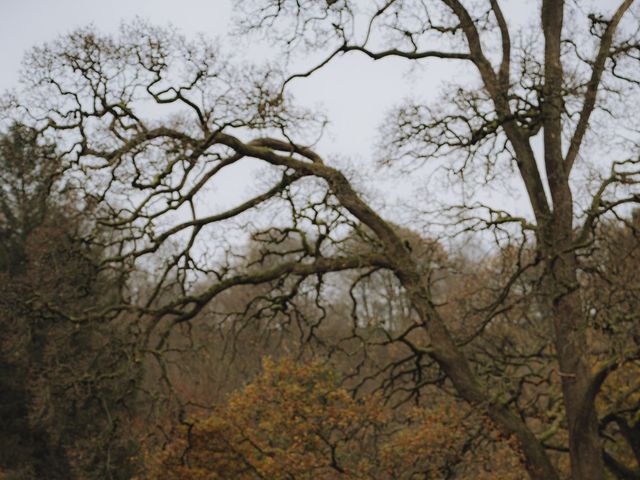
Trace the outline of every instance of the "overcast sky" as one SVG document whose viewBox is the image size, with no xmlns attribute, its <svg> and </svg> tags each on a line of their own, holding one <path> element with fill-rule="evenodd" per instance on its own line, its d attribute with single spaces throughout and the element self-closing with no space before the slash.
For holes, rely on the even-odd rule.
<svg viewBox="0 0 640 480">
<path fill-rule="evenodd" d="M 461 63 L 432 61 L 418 65 L 397 59 L 374 62 L 359 54 L 352 54 L 345 58 L 340 58 L 310 78 L 293 81 L 289 90 L 305 106 L 319 106 L 328 116 L 331 123 L 318 149 L 324 157 L 339 155 L 349 158 L 350 168 L 358 168 L 356 186 L 378 200 L 377 204 L 417 203 L 415 192 L 426 190 L 427 172 L 391 178 L 388 172 L 377 170 L 372 162 L 373 148 L 377 141 L 378 127 L 384 120 L 386 111 L 407 97 L 434 99 L 438 94 L 443 80 L 469 74 L 461 70 Z M 22 55 L 31 47 L 54 39 L 77 28 L 92 24 L 99 30 L 113 33 L 121 22 L 139 17 L 161 25 L 172 24 L 188 36 L 201 33 L 226 39 L 232 26 L 232 0 L 109 0 L 0 0 L 0 92 L 17 86 Z M 238 184 L 246 181 L 246 172 L 235 171 L 221 184 L 219 192 L 223 204 L 228 205 L 237 201 L 237 191 L 249 192 Z M 237 49 L 235 41 L 232 51 L 239 56 L 260 58 L 271 49 L 265 45 L 254 45 L 249 49 Z M 522 9 L 520 2 L 505 2 L 507 10 Z M 518 196 L 514 195 L 509 201 L 517 201 Z M 420 201 L 428 202 L 427 194 Z M 408 211 L 404 208 L 395 211 Z"/>
<path fill-rule="evenodd" d="M 163 25 L 171 23 L 187 35 L 205 33 L 213 37 L 225 37 L 232 25 L 232 13 L 231 0 L 182 0 L 178 2 L 167 0 L 0 0 L 0 65 L 0 91 L 17 86 L 22 55 L 32 46 L 51 40 L 76 28 L 92 24 L 102 31 L 115 31 L 121 22 L 133 19 L 138 16 Z M 329 132 L 327 145 L 337 145 L 351 153 L 363 154 L 374 135 L 376 126 L 380 123 L 386 110 L 409 93 L 411 83 L 416 81 L 405 79 L 408 64 L 400 60 L 389 61 L 381 68 L 364 57 L 355 55 L 337 62 L 311 79 L 295 82 L 291 91 L 306 105 L 321 105 L 330 116 L 334 127 Z M 237 55 L 250 56 L 256 52 L 239 51 Z M 406 84 L 406 90 L 397 87 Z"/>
<path fill-rule="evenodd" d="M 320 107 L 328 116 L 331 123 L 319 147 L 325 156 L 338 155 L 350 157 L 354 165 L 365 165 L 369 175 L 377 175 L 371 167 L 371 158 L 377 135 L 377 127 L 382 123 L 386 111 L 409 95 L 416 93 L 429 97 L 437 94 L 439 81 L 454 72 L 456 67 L 439 62 L 423 67 L 408 75 L 410 64 L 402 60 L 388 60 L 376 63 L 361 55 L 356 54 L 338 60 L 310 78 L 296 81 L 291 84 L 290 90 L 303 105 Z M 179 2 L 167 0 L 0 0 L 0 65 L 0 91 L 18 87 L 19 72 L 22 57 L 29 48 L 54 39 L 77 28 L 91 24 L 103 31 L 115 31 L 121 22 L 140 17 L 161 25 L 172 24 L 188 36 L 201 33 L 226 39 L 232 26 L 233 9 L 231 0 L 183 0 Z M 254 45 L 251 49 L 237 50 L 237 56 L 259 57 L 258 53 L 270 49 L 264 45 Z M 399 191 L 385 187 L 387 200 L 393 201 L 392 191 Z M 360 181 L 361 186 L 368 185 L 373 192 L 375 181 Z"/>
</svg>

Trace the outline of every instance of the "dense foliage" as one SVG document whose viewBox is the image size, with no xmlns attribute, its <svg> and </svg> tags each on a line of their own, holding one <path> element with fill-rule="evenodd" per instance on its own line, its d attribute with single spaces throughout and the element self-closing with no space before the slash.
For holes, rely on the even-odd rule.
<svg viewBox="0 0 640 480">
<path fill-rule="evenodd" d="M 477 418 L 468 406 L 452 403 L 443 398 L 427 407 L 406 409 L 402 412 L 395 411 L 383 402 L 380 395 L 369 395 L 356 400 L 341 384 L 335 372 L 318 361 L 306 362 L 288 358 L 276 362 L 265 360 L 262 373 L 250 384 L 230 396 L 229 400 L 210 416 L 186 422 L 181 435 L 165 452 L 151 478 L 190 479 L 323 479 L 394 479 L 445 478 L 454 475 L 484 479 L 495 478 L 514 479 L 523 478 L 524 472 L 515 444 L 503 439 L 488 419 Z M 470 446 L 475 443 L 483 447 L 475 449 Z"/>
</svg>

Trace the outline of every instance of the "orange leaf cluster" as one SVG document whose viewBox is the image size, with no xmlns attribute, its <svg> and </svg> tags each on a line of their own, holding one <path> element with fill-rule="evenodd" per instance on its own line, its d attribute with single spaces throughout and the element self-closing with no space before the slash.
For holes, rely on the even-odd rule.
<svg viewBox="0 0 640 480">
<path fill-rule="evenodd" d="M 159 457 L 154 470 L 148 478 L 208 480 L 226 479 L 253 480 L 266 478 L 276 480 L 294 479 L 298 480 L 443 478 L 445 472 L 464 471 L 482 479 L 494 478 L 495 473 L 506 479 L 524 478 L 519 454 L 510 442 L 501 440 L 497 435 L 492 439 L 494 446 L 477 455 L 468 447 L 472 442 L 469 434 L 472 425 L 478 426 L 478 416 L 460 405 L 445 402 L 428 409 L 416 409 L 403 419 L 399 419 L 377 394 L 356 400 L 340 383 L 339 376 L 319 362 L 296 363 L 289 358 L 276 362 L 266 359 L 264 363 L 263 373 L 252 383 L 231 395 L 227 404 L 205 419 L 197 420 L 184 429 L 184 435 Z M 481 425 L 479 430 L 493 432 L 491 425 Z"/>
</svg>

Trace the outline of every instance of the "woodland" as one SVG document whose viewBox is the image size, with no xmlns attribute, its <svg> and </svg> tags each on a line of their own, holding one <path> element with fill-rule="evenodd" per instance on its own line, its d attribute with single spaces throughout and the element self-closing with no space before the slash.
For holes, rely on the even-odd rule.
<svg viewBox="0 0 640 480">
<path fill-rule="evenodd" d="M 640 2 L 632 0 L 599 1 L 539 0 L 528 7 L 534 14 L 524 22 L 508 0 L 237 0 L 233 35 L 243 41 L 266 41 L 278 54 L 276 61 L 244 63 L 206 36 L 198 37 L 138 19 L 109 34 L 89 25 L 28 51 L 19 88 L 0 97 L 0 480 L 184 480 L 425 479 L 640 480 Z M 377 65 L 400 58 L 408 68 L 434 69 L 454 63 L 462 73 L 443 85 L 437 101 L 425 100 L 418 84 L 387 115 L 364 166 L 323 152 L 321 138 L 330 118 L 297 102 L 290 86 L 310 79 L 335 62 L 365 56 Z M 399 193 L 420 171 L 427 180 L 422 193 L 401 206 L 384 204 L 384 196 Z M 217 197 L 216 188 L 230 171 L 241 172 L 240 201 Z M 372 196 L 369 170 L 389 178 L 385 192 Z"/>
</svg>

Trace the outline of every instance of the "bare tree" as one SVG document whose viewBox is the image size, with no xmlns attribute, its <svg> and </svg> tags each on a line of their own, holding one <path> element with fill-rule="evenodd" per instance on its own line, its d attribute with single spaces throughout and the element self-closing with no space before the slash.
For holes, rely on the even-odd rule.
<svg viewBox="0 0 640 480">
<path fill-rule="evenodd" d="M 579 7 L 571 8 L 561 1 L 543 1 L 540 12 L 541 43 L 514 49 L 514 33 L 497 0 L 466 6 L 458 0 L 438 2 L 384 2 L 370 8 L 355 2 L 339 2 L 327 9 L 309 2 L 244 2 L 246 8 L 254 8 L 244 24 L 249 29 L 272 27 L 290 45 L 298 43 L 314 49 L 322 34 L 333 36 L 336 47 L 322 63 L 299 76 L 307 76 L 336 56 L 355 50 L 377 60 L 390 56 L 416 60 L 434 58 L 467 61 L 475 67 L 481 82 L 481 92 L 459 89 L 453 108 L 442 113 L 426 106 L 410 106 L 400 111 L 393 145 L 400 156 L 418 152 L 416 157 L 427 158 L 456 152 L 469 163 L 486 154 L 495 163 L 503 154 L 516 165 L 533 210 L 536 245 L 546 270 L 541 287 L 546 297 L 545 314 L 553 318 L 553 335 L 559 364 L 569 431 L 572 471 L 575 478 L 602 478 L 604 470 L 594 400 L 609 368 L 592 373 L 586 336 L 587 326 L 579 290 L 579 248 L 593 239 L 593 226 L 603 214 L 626 202 L 638 202 L 637 189 L 614 199 L 607 198 L 618 184 L 635 185 L 638 179 L 637 152 L 619 162 L 610 162 L 612 172 L 595 192 L 578 228 L 570 177 L 578 158 L 589 155 L 583 148 L 599 107 L 607 109 L 611 95 L 628 95 L 637 88 L 638 33 L 637 14 L 629 13 L 634 1 L 622 1 L 612 13 L 583 13 Z M 531 140 L 542 129 L 543 155 L 536 155 Z M 369 12 L 364 36 L 354 34 L 364 12 Z M 520 221 L 510 215 L 497 213 L 497 222 Z M 567 28 L 563 17 L 569 8 L 574 23 Z M 579 21 L 588 26 L 590 37 L 581 34 Z M 626 29 L 621 27 L 625 15 L 632 17 Z M 499 45 L 497 52 L 486 45 Z"/>
<path fill-rule="evenodd" d="M 87 180 L 87 189 L 106 205 L 104 223 L 121 231 L 104 266 L 128 260 L 142 263 L 153 254 L 164 260 L 154 289 L 137 303 L 112 307 L 138 313 L 149 352 L 158 359 L 174 326 L 186 324 L 229 289 L 265 284 L 268 288 L 252 298 L 242 314 L 274 330 L 296 323 L 305 341 L 321 340 L 321 324 L 331 310 L 340 273 L 355 272 L 346 276 L 352 287 L 381 269 L 392 273 L 411 305 L 413 322 L 396 331 L 387 330 L 379 346 L 402 344 L 408 353 L 405 360 L 382 371 L 394 375 L 411 363 L 415 392 L 431 383 L 443 386 L 490 418 L 505 434 L 518 440 L 532 479 L 560 478 L 548 449 L 569 449 L 573 479 L 604 479 L 606 463 L 619 478 L 638 478 L 631 467 L 621 472 L 614 457 L 603 451 L 595 399 L 610 373 L 638 360 L 637 342 L 610 354 L 601 364 L 590 336 L 591 325 L 581 271 L 596 239 L 603 241 L 596 226 L 607 214 L 623 216 L 625 205 L 638 203 L 639 160 L 636 149 L 611 149 L 609 172 L 589 195 L 584 208 L 578 208 L 571 173 L 589 154 L 585 150 L 602 114 L 629 121 L 616 98 L 637 91 L 638 27 L 632 14 L 632 0 L 625 0 L 613 13 L 585 15 L 561 1 L 542 1 L 540 40 L 516 50 L 512 30 L 497 1 L 477 2 L 471 8 L 456 0 L 427 2 L 391 0 L 373 5 L 345 2 L 244 1 L 246 30 L 264 29 L 291 48 L 315 49 L 335 42 L 326 59 L 306 72 L 286 78 L 271 70 L 240 71 L 207 42 L 189 42 L 174 32 L 141 25 L 125 27 L 117 39 L 84 30 L 33 52 L 28 62 L 31 96 L 19 110 L 43 132 L 57 135 Z M 362 199 L 346 175 L 310 147 L 323 121 L 294 106 L 282 85 L 296 78 L 309 76 L 337 56 L 358 51 L 374 59 L 399 56 L 416 62 L 436 58 L 471 63 L 478 75 L 479 89 L 461 85 L 439 109 L 419 104 L 402 107 L 389 133 L 388 159 L 413 160 L 443 159 L 459 172 L 490 171 L 511 166 L 527 192 L 532 218 L 484 204 L 450 206 L 461 214 L 451 229 L 493 231 L 497 238 L 507 238 L 511 254 L 502 256 L 499 271 L 508 274 L 488 286 L 493 293 L 476 312 L 475 331 L 464 333 L 457 310 L 437 301 L 432 270 L 424 266 L 403 234 Z M 545 370 L 546 382 L 561 386 L 568 445 L 553 445 L 548 441 L 554 429 L 501 395 L 501 385 L 488 385 L 472 346 L 474 338 L 500 333 L 496 323 L 506 321 L 524 287 L 536 302 L 536 316 L 528 319 L 542 339 L 541 355 L 558 368 Z M 226 171 L 256 164 L 262 165 L 262 190 L 232 208 L 215 208 L 205 193 Z M 259 244 L 257 259 L 232 246 L 248 234 Z M 510 337 L 523 361 L 528 339 L 526 333 Z M 352 338 L 358 339 L 358 299 L 352 294 Z M 570 9 L 576 26 L 563 29 L 565 10 Z M 414 374 L 435 366 L 438 373 L 430 380 Z M 543 152 L 536 152 L 532 143 L 542 131 Z M 581 37 L 579 17 L 587 24 Z"/>
</svg>

